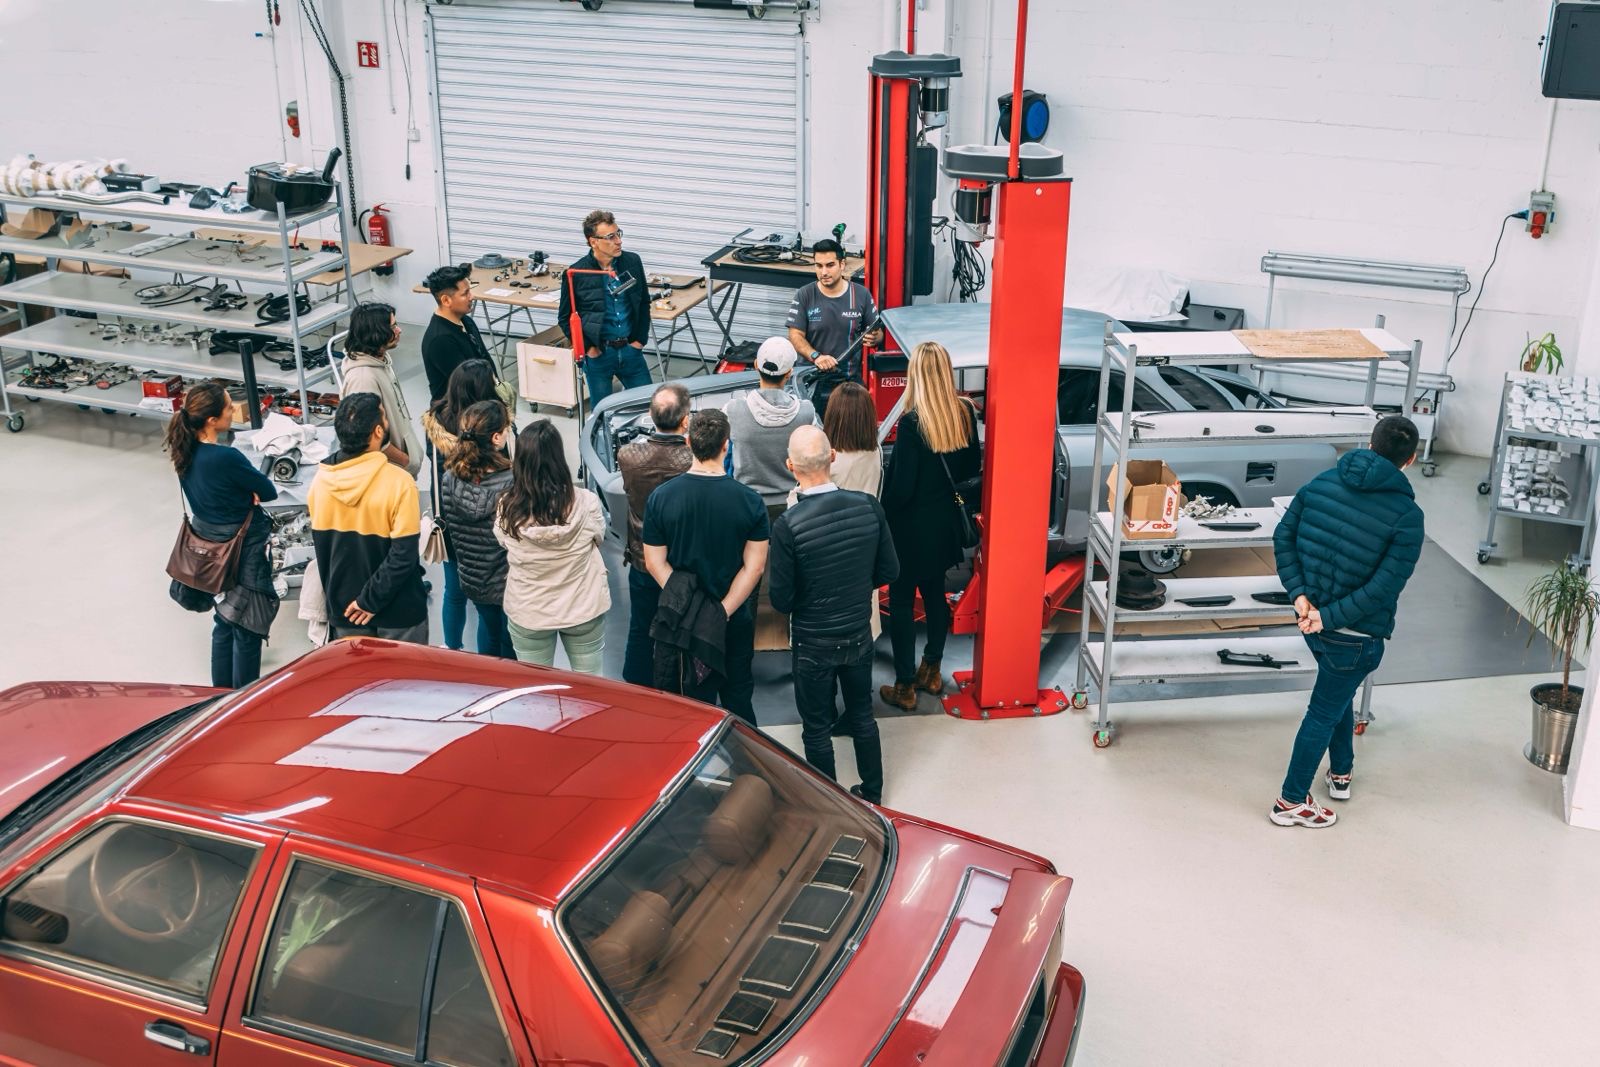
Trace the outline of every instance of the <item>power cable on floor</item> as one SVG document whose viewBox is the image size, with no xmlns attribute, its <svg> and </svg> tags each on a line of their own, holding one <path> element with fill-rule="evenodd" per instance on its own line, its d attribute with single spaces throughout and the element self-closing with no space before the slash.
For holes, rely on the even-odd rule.
<svg viewBox="0 0 1600 1067">
<path fill-rule="evenodd" d="M 1497 261 L 1498 253 L 1506 231 L 1506 223 L 1515 218 L 1527 218 L 1526 211 L 1509 213 L 1503 219 L 1490 262 L 1480 279 L 1477 293 L 1474 298 L 1467 317 L 1444 363 L 1444 371 L 1448 372 L 1449 366 L 1464 339 L 1484 290 L 1490 272 Z"/>
</svg>

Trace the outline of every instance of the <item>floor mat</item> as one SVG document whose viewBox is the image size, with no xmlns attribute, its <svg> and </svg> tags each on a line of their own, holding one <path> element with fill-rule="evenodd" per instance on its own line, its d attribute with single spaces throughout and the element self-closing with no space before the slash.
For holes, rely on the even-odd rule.
<svg viewBox="0 0 1600 1067">
<path fill-rule="evenodd" d="M 1396 632 L 1376 677 L 1379 684 L 1427 682 L 1476 677 L 1544 673 L 1551 669 L 1553 646 L 1539 633 L 1529 642 L 1530 627 L 1520 613 L 1430 540 L 1402 599 Z M 755 709 L 762 726 L 798 723 L 794 702 L 788 653 L 768 651 L 755 656 Z M 1213 684 L 1118 686 L 1112 692 L 1116 701 L 1223 696 L 1235 693 L 1304 690 L 1305 680 L 1277 680 L 1265 676 L 1258 682 L 1239 680 Z M 1075 632 L 1044 636 L 1040 676 L 1069 691 L 1075 686 L 1078 636 Z M 876 685 L 893 682 L 893 662 L 887 632 L 877 643 L 873 698 L 878 717 L 943 714 L 939 701 L 922 693 L 915 712 L 900 712 L 877 701 Z M 619 678 L 627 628 L 627 610 L 608 612 L 605 673 Z M 947 680 L 952 671 L 970 669 L 973 652 L 972 638 L 953 636 L 948 641 L 943 666 Z M 628 598 L 619 554 L 606 546 L 614 606 L 625 607 Z"/>
</svg>

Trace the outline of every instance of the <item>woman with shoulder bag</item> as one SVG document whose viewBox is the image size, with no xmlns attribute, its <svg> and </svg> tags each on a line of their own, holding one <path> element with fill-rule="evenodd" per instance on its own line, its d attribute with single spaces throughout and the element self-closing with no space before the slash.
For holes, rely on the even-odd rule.
<svg viewBox="0 0 1600 1067">
<path fill-rule="evenodd" d="M 459 363 L 449 376 L 444 395 L 423 414 L 421 421 L 437 465 L 447 461 L 457 448 L 460 416 L 472 405 L 481 401 L 498 399 L 494 369 L 489 360 L 473 359 Z M 448 551 L 448 528 L 446 528 L 447 558 L 443 561 L 444 591 L 441 609 L 445 646 L 459 651 L 464 645 L 467 599 L 461 588 L 457 566 L 453 552 Z M 437 480 L 432 488 L 437 505 L 440 489 Z"/>
<path fill-rule="evenodd" d="M 957 394 L 949 354 L 939 343 L 924 342 L 915 347 L 909 362 L 903 415 L 897 424 L 895 445 L 885 474 L 881 498 L 901 565 L 899 577 L 890 586 L 890 630 L 896 673 L 895 685 L 879 687 L 883 701 L 902 710 L 913 710 L 919 689 L 938 695 L 944 690 L 941 662 L 952 614 L 945 598 L 945 573 L 963 559 L 971 522 L 957 501 L 974 492 L 982 470 L 976 411 L 971 403 Z M 928 633 L 922 661 L 915 666 L 914 605 L 920 590 Z"/>
<path fill-rule="evenodd" d="M 212 686 L 235 689 L 259 679 L 262 642 L 268 637 L 280 603 L 274 590 L 267 546 L 272 524 L 258 502 L 277 498 L 276 485 L 233 447 L 217 443 L 219 435 L 232 430 L 234 408 L 225 388 L 220 383 L 207 381 L 191 386 L 168 424 L 164 440 L 192 515 L 188 524 L 201 539 L 227 543 L 243 530 L 243 540 L 234 583 L 214 605 L 211 664 Z"/>
<path fill-rule="evenodd" d="M 504 602 L 513 647 L 519 660 L 552 666 L 558 636 L 574 671 L 599 674 L 602 662 L 605 616 L 610 606 L 609 583 L 600 548 L 605 532 L 600 500 L 591 490 L 574 486 L 561 436 L 549 419 L 538 419 L 519 434 L 513 466 L 512 486 L 503 497 L 495 533 L 509 556 Z"/>
<path fill-rule="evenodd" d="M 501 498 L 513 481 L 508 460 L 503 451 L 511 430 L 505 405 L 494 399 L 477 402 L 466 409 L 458 421 L 457 446 L 442 466 L 440 514 L 450 541 L 450 561 L 455 565 L 462 594 L 474 604 L 478 615 L 477 652 L 487 655 L 514 659 L 503 603 L 507 571 L 507 554 L 493 532 Z"/>
</svg>

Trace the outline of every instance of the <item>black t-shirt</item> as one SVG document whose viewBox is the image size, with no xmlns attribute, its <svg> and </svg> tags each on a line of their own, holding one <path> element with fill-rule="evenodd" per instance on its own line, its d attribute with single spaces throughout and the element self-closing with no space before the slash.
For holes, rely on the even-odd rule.
<svg viewBox="0 0 1600 1067">
<path fill-rule="evenodd" d="M 250 463 L 242 453 L 233 447 L 202 442 L 198 444 L 188 471 L 180 481 L 195 517 L 203 522 L 224 526 L 240 524 L 252 513 L 252 494 L 264 502 L 276 499 L 278 491 L 274 482 Z"/>
<path fill-rule="evenodd" d="M 674 570 L 688 570 L 698 577 L 704 589 L 719 599 L 725 597 L 742 564 L 746 542 L 769 540 L 767 509 L 758 493 L 728 476 L 711 476 L 685 472 L 663 483 L 651 493 L 646 503 L 642 534 L 643 545 L 666 546 L 668 562 Z"/>
<path fill-rule="evenodd" d="M 440 314 L 435 313 L 426 328 L 421 343 L 422 355 L 430 392 L 430 404 L 443 397 L 451 374 L 458 365 L 472 359 L 492 360 L 477 326 L 471 317 L 464 318 L 460 327 Z"/>
</svg>

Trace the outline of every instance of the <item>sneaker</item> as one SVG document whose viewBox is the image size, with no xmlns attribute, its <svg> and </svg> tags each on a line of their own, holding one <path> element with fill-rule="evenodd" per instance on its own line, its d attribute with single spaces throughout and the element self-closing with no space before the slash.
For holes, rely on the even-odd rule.
<svg viewBox="0 0 1600 1067">
<path fill-rule="evenodd" d="M 1337 816 L 1332 810 L 1316 805 L 1308 794 L 1303 802 L 1296 805 L 1279 798 L 1269 812 L 1269 819 L 1278 826 L 1293 826 L 1297 825 L 1313 828 L 1322 828 L 1332 826 L 1337 820 Z"/>
<path fill-rule="evenodd" d="M 1344 775 L 1338 775 L 1328 772 L 1326 778 L 1330 799 L 1342 801 L 1350 799 L 1351 795 L 1351 786 L 1352 776 L 1348 774 Z"/>
</svg>

